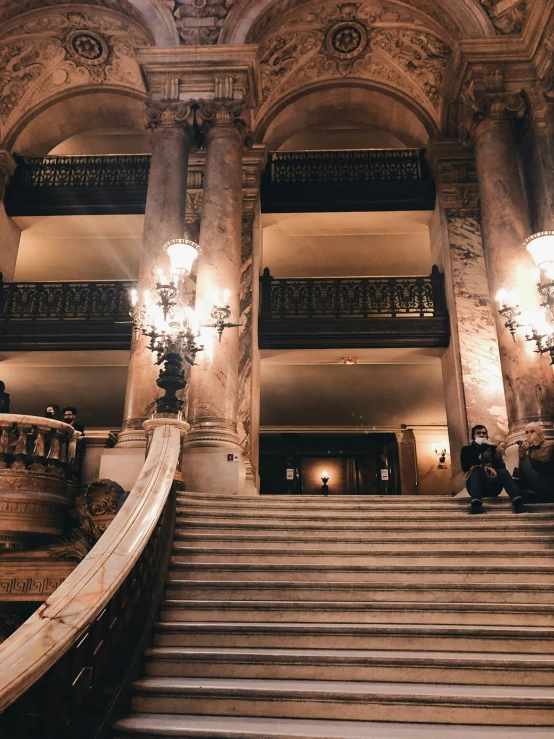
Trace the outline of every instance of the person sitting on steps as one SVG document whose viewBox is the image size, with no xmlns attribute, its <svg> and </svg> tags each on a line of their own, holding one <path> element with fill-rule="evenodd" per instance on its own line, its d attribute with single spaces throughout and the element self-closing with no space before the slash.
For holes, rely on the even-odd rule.
<svg viewBox="0 0 554 739">
<path fill-rule="evenodd" d="M 482 497 L 497 497 L 504 488 L 512 501 L 514 513 L 526 513 L 531 511 L 523 504 L 521 491 L 506 468 L 503 458 L 496 446 L 488 443 L 488 432 L 485 426 L 476 424 L 471 431 L 472 444 L 462 447 L 461 454 L 461 466 L 466 478 L 466 488 L 471 498 L 470 513 L 475 514 L 485 513 L 482 502 Z"/>
</svg>

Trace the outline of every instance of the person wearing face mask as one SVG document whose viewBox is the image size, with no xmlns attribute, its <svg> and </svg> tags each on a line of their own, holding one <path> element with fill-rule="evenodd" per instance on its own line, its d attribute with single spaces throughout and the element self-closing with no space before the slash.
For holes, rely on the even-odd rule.
<svg viewBox="0 0 554 739">
<path fill-rule="evenodd" d="M 44 413 L 44 417 L 60 421 L 62 420 L 62 416 L 60 406 L 53 404 L 49 404 L 45 409 Z"/>
<path fill-rule="evenodd" d="M 497 497 L 504 488 L 512 501 L 514 513 L 522 513 L 531 512 L 524 506 L 521 491 L 506 468 L 504 461 L 497 447 L 489 443 L 487 429 L 482 425 L 477 425 L 471 430 L 472 444 L 462 447 L 461 454 L 461 465 L 466 477 L 466 488 L 471 498 L 470 513 L 475 514 L 485 513 L 482 502 L 483 497 Z"/>
<path fill-rule="evenodd" d="M 537 423 L 528 423 L 525 429 L 526 438 L 525 442 L 519 444 L 519 465 L 514 474 L 522 488 L 529 490 L 540 496 L 540 500 L 546 502 L 554 500 L 554 443 L 545 439 L 541 426 Z"/>
</svg>

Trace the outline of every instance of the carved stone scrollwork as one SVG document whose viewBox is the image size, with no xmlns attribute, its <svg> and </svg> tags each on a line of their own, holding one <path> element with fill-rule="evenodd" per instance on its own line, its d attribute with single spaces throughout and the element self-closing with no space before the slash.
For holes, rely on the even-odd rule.
<svg viewBox="0 0 554 739">
<path fill-rule="evenodd" d="M 77 497 L 75 501 L 75 507 L 71 514 L 79 523 L 79 527 L 73 530 L 68 538 L 49 547 L 49 556 L 55 559 L 83 559 L 105 531 L 116 515 L 125 499 L 126 494 L 122 487 L 115 482 L 107 479 L 101 479 L 90 484 L 83 495 Z"/>
<path fill-rule="evenodd" d="M 496 30 L 501 34 L 509 34 L 520 33 L 526 21 L 528 12 L 528 4 L 527 0 L 503 0 L 480 0 L 481 4 L 489 16 Z"/>
<path fill-rule="evenodd" d="M 224 128 L 233 131 L 248 145 L 251 139 L 251 132 L 247 120 L 247 109 L 244 101 L 237 101 L 218 100 L 214 101 L 199 101 L 198 105 L 197 120 L 206 136 L 211 130 Z"/>
</svg>

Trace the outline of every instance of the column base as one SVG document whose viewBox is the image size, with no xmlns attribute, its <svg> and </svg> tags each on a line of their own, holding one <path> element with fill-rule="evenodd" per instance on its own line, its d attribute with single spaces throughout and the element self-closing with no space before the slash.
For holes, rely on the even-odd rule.
<svg viewBox="0 0 554 739">
<path fill-rule="evenodd" d="M 187 491 L 216 495 L 251 495 L 251 492 L 246 493 L 246 476 L 243 456 L 239 447 L 191 447 L 185 444 L 183 454 L 182 475 Z"/>
</svg>

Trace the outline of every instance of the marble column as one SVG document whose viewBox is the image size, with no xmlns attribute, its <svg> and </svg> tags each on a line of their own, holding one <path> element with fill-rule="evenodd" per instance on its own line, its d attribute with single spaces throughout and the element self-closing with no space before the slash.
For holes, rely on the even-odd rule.
<svg viewBox="0 0 554 739">
<path fill-rule="evenodd" d="M 446 298 L 450 320 L 451 342 L 442 357 L 443 383 L 451 456 L 451 491 L 458 492 L 465 484 L 460 465 L 460 450 L 469 440 L 471 427 L 480 423 L 488 428 L 491 439 L 500 442 L 507 437 L 508 423 L 493 304 L 490 299 L 480 220 L 479 195 L 474 154 L 456 141 L 439 141 L 430 145 L 428 153 L 437 183 L 437 206 L 430 223 L 432 258 L 445 275 Z"/>
<path fill-rule="evenodd" d="M 206 153 L 200 237 L 201 255 L 198 261 L 196 299 L 196 314 L 201 320 L 208 321 L 213 304 L 224 304 L 224 295 L 228 294 L 232 320 L 237 321 L 240 315 L 241 272 L 242 158 L 246 129 L 243 105 L 232 102 L 217 101 L 200 105 L 199 116 L 204 128 Z M 245 490 L 245 465 L 237 429 L 239 389 L 239 331 L 235 328 L 224 329 L 220 343 L 215 329 L 207 328 L 202 331 L 202 342 L 206 348 L 197 355 L 197 365 L 192 368 L 189 387 L 188 408 L 189 433 L 185 442 L 183 458 L 183 478 L 188 490 L 207 493 L 238 494 Z"/>
<path fill-rule="evenodd" d="M 139 297 L 146 289 L 153 295 L 157 279 L 157 270 L 161 268 L 168 272 L 169 260 L 163 249 L 164 244 L 171 239 L 183 237 L 186 229 L 185 212 L 188 159 L 193 143 L 192 131 L 189 124 L 190 107 L 187 103 L 151 104 L 146 105 L 145 114 L 146 124 L 152 131 L 152 152 L 139 267 L 138 286 Z M 132 341 L 125 401 L 123 426 L 118 438 L 118 446 L 144 447 L 146 442 L 143 423 L 155 411 L 155 402 L 160 392 L 156 385 L 159 369 L 145 337 L 140 336 Z"/>
<path fill-rule="evenodd" d="M 529 122 L 521 142 L 522 162 L 529 199 L 530 213 L 533 232 L 554 230 L 554 76 L 551 76 L 529 92 L 531 114 Z"/>
<path fill-rule="evenodd" d="M 0 150 L 0 236 L 2 247 L 0 250 L 0 271 L 4 281 L 13 281 L 21 234 L 20 230 L 13 221 L 6 213 L 4 205 L 4 198 L 6 187 L 16 168 L 16 163 L 12 155 L 7 150 Z"/>
<path fill-rule="evenodd" d="M 481 204 L 482 223 L 489 288 L 493 299 L 501 288 L 510 289 L 517 286 L 521 289 L 521 305 L 524 310 L 536 309 L 539 305 L 534 276 L 535 264 L 521 243 L 532 231 L 527 200 L 520 172 L 514 123 L 515 117 L 524 113 L 526 104 L 523 96 L 506 93 L 484 95 L 478 102 L 472 133 L 474 142 Z M 549 427 L 554 419 L 554 378 L 548 359 L 534 352 L 534 347 L 520 338 L 515 343 L 504 325 L 504 320 L 495 309 L 495 315 L 511 441 L 522 435 L 524 426 L 531 421 L 538 421 Z"/>
</svg>

